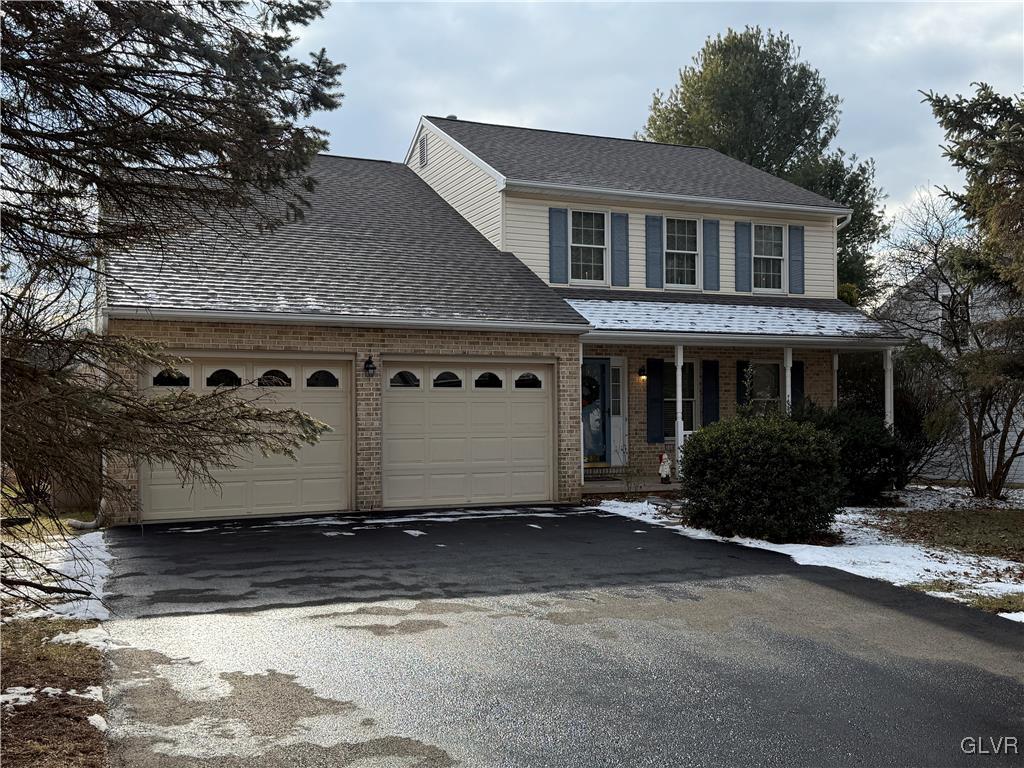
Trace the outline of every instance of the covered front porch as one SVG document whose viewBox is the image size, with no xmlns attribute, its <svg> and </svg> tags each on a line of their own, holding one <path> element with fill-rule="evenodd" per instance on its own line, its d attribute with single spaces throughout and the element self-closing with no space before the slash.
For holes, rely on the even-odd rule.
<svg viewBox="0 0 1024 768">
<path fill-rule="evenodd" d="M 685 307 L 691 311 L 684 317 L 662 319 L 660 323 L 677 326 L 665 329 L 609 327 L 608 313 L 617 311 L 614 324 L 650 325 L 650 303 L 623 302 L 633 306 L 607 307 L 620 301 L 572 301 L 596 328 L 583 337 L 581 383 L 581 467 L 584 493 L 627 491 L 648 492 L 662 487 L 658 475 L 662 454 L 670 459 L 673 484 L 678 478 L 678 449 L 692 432 L 721 419 L 734 418 L 742 405 L 787 412 L 804 400 L 826 407 L 837 405 L 840 352 L 874 351 L 884 374 L 884 419 L 890 427 L 894 421 L 892 351 L 898 342 L 879 325 L 847 305 L 809 308 L 755 305 L 732 305 L 727 323 L 706 317 L 708 305 L 676 301 L 669 308 Z"/>
</svg>

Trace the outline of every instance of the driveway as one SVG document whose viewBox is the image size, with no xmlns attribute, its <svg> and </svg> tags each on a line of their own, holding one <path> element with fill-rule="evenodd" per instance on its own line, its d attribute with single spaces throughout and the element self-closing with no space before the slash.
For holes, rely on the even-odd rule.
<svg viewBox="0 0 1024 768">
<path fill-rule="evenodd" d="M 107 535 L 115 560 L 110 635 L 129 646 L 112 652 L 110 715 L 114 766 L 469 766 L 473 768 L 722 765 L 813 766 L 848 765 L 1019 765 L 1020 756 L 964 755 L 963 738 L 1017 736 L 1024 755 L 1024 635 L 1020 625 L 914 592 L 829 569 L 795 565 L 788 557 L 714 542 L 689 540 L 668 530 L 589 510 L 532 508 L 515 515 L 418 515 L 385 524 L 352 518 L 326 519 L 314 525 L 290 521 L 116 529 Z"/>
</svg>

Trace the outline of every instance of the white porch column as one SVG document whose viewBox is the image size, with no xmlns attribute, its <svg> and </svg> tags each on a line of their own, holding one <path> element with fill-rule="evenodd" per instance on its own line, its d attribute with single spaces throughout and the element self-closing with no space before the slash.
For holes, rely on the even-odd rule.
<svg viewBox="0 0 1024 768">
<path fill-rule="evenodd" d="M 684 423 L 682 414 L 683 382 L 684 349 L 682 345 L 676 345 L 675 350 L 675 400 L 676 410 L 675 427 L 676 449 L 675 464 L 677 477 L 681 476 L 681 460 L 684 437 Z"/>
<path fill-rule="evenodd" d="M 784 394 L 785 410 L 788 415 L 792 412 L 792 365 L 793 361 L 792 354 L 792 348 L 786 347 L 784 350 Z"/>
<path fill-rule="evenodd" d="M 894 425 L 894 391 L 893 368 L 893 351 L 891 347 L 884 350 L 884 379 L 885 401 L 885 424 L 891 430 Z"/>
<path fill-rule="evenodd" d="M 838 408 L 838 382 L 839 360 L 839 352 L 833 352 L 832 357 L 832 404 L 833 408 Z"/>
</svg>

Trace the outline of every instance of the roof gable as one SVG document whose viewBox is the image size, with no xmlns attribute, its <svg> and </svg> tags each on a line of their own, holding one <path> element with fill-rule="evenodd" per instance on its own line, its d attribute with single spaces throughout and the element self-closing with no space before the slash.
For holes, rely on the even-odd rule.
<svg viewBox="0 0 1024 768">
<path fill-rule="evenodd" d="M 428 116 L 428 121 L 486 164 L 499 172 L 512 184 L 518 182 L 554 187 L 595 189 L 638 195 L 664 196 L 750 204 L 819 209 L 839 215 L 848 211 L 847 207 L 709 148 L 666 144 L 507 126 Z"/>
</svg>

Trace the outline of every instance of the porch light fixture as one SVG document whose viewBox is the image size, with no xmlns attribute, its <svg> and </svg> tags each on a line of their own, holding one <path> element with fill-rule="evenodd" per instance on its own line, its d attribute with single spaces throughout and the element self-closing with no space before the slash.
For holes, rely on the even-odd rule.
<svg viewBox="0 0 1024 768">
<path fill-rule="evenodd" d="M 646 382 L 647 378 L 646 366 L 641 366 L 638 371 L 639 377 L 642 382 Z"/>
<path fill-rule="evenodd" d="M 376 373 L 377 367 L 373 361 L 372 354 L 366 360 L 363 367 L 365 372 L 368 377 L 372 378 Z"/>
</svg>

